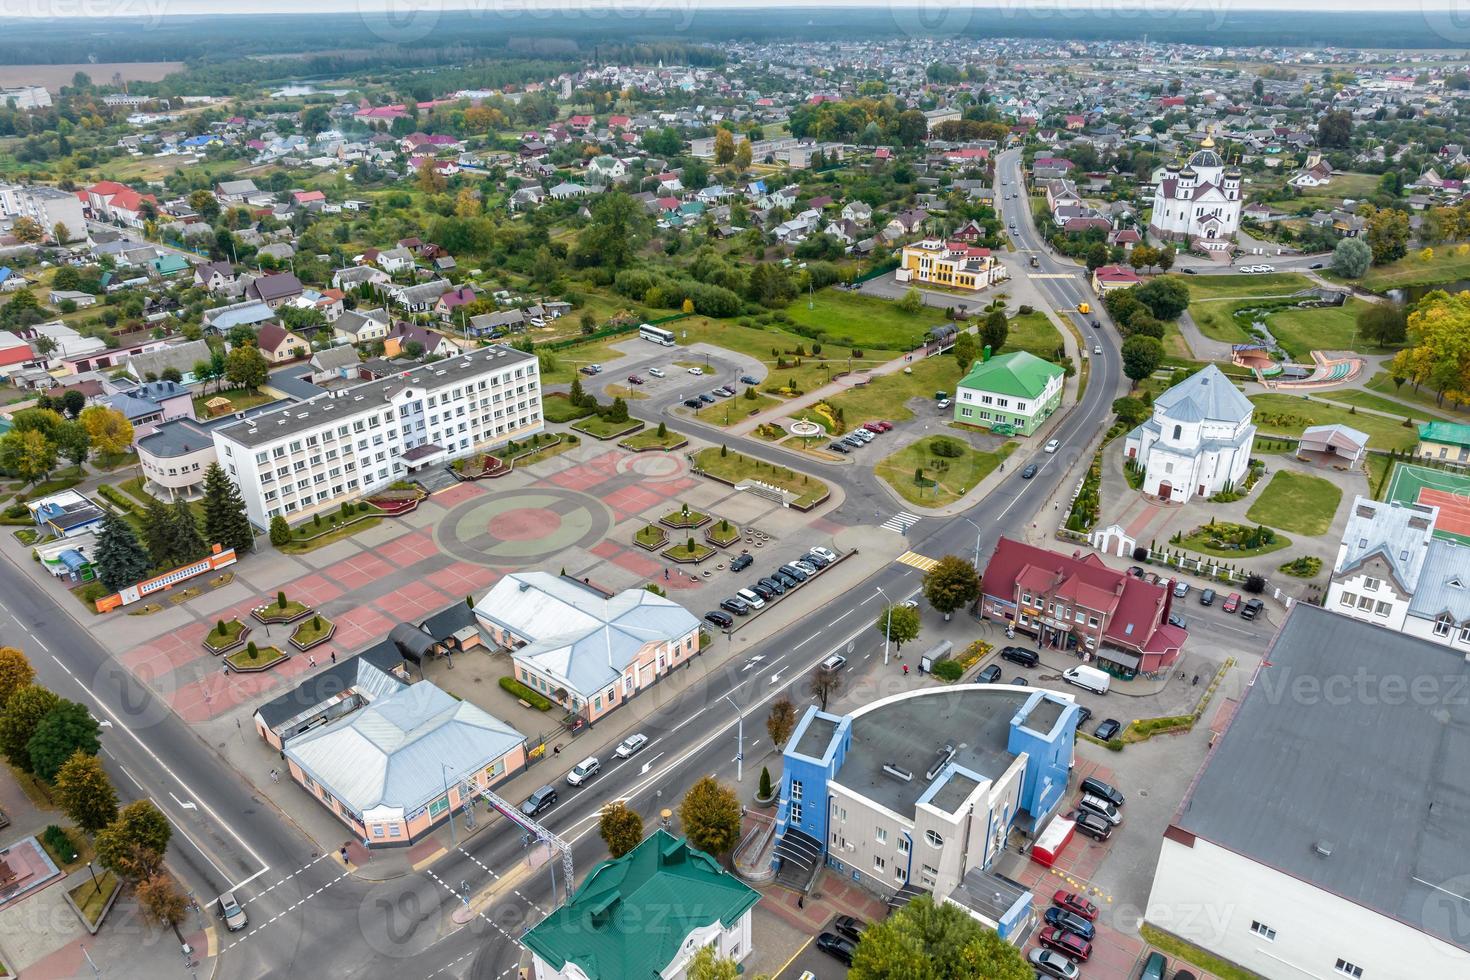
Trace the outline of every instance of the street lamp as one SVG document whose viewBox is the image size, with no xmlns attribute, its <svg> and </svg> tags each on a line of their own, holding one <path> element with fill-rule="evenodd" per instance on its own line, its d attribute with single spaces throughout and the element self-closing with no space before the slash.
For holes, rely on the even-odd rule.
<svg viewBox="0 0 1470 980">
<path fill-rule="evenodd" d="M 447 763 L 441 763 L 441 777 L 443 781 L 446 803 L 448 810 L 448 818 L 451 835 L 451 843 L 452 847 L 457 847 L 457 839 L 453 817 L 453 807 L 450 803 L 449 796 L 449 789 L 447 783 Z"/>
<path fill-rule="evenodd" d="M 977 535 L 973 565 L 978 573 L 979 567 L 982 530 L 978 524 L 969 518 L 961 516 L 961 519 L 976 529 Z"/>
<path fill-rule="evenodd" d="M 728 701 L 736 708 L 738 720 L 737 735 L 737 782 L 741 782 L 743 778 L 743 711 L 738 703 L 729 695 L 725 695 L 724 699 Z"/>
<path fill-rule="evenodd" d="M 884 663 L 885 667 L 889 662 L 889 652 L 891 636 L 891 618 L 893 605 L 880 585 L 877 589 L 877 593 L 881 595 L 887 605 L 886 611 L 885 630 Z"/>
</svg>

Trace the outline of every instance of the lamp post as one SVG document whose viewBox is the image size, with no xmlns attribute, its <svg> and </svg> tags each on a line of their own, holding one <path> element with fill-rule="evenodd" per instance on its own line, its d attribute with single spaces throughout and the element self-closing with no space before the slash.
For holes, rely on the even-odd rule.
<svg viewBox="0 0 1470 980">
<path fill-rule="evenodd" d="M 729 695 L 725 695 L 724 699 L 728 701 L 736 708 L 738 721 L 737 732 L 737 782 L 741 782 L 743 778 L 743 711 L 738 703 Z"/>
<path fill-rule="evenodd" d="M 451 835 L 451 843 L 452 847 L 457 847 L 457 837 L 454 824 L 453 815 L 453 807 L 450 803 L 449 796 L 449 790 L 447 782 L 447 764 L 441 762 L 441 776 L 445 793 L 446 803 L 448 810 L 448 818 Z"/>
<path fill-rule="evenodd" d="M 880 586 L 876 588 L 878 594 L 882 595 L 886 606 L 884 661 L 885 666 L 889 664 L 891 632 L 891 618 L 893 606 L 883 589 Z"/>
<path fill-rule="evenodd" d="M 971 519 L 962 516 L 961 519 L 976 529 L 977 534 L 974 557 L 973 566 L 978 572 L 979 568 L 982 528 Z"/>
</svg>

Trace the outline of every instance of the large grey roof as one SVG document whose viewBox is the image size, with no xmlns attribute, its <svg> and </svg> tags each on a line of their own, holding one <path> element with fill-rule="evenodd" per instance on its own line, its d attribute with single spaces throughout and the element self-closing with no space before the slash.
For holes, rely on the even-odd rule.
<svg viewBox="0 0 1470 980">
<path fill-rule="evenodd" d="M 1453 649 L 1297 602 L 1267 654 L 1271 666 L 1262 668 L 1176 815 L 1175 827 L 1470 951 L 1470 941 L 1461 925 L 1468 902 L 1463 883 L 1470 878 L 1470 766 L 1470 701 L 1464 697 L 1470 665 Z"/>
<path fill-rule="evenodd" d="M 1346 573 L 1370 556 L 1377 554 L 1389 565 L 1400 588 L 1412 594 L 1416 592 L 1438 514 L 1438 507 L 1419 504 L 1409 505 L 1379 502 L 1360 496 L 1355 499 L 1343 533 L 1341 557 L 1334 574 Z"/>
<path fill-rule="evenodd" d="M 1252 404 L 1216 365 L 1211 364 L 1158 396 L 1154 403 L 1156 414 L 1161 411 L 1169 418 L 1178 418 L 1182 421 L 1210 420 L 1235 424 L 1249 419 L 1253 410 Z"/>
<path fill-rule="evenodd" d="M 197 363 L 211 361 L 211 352 L 207 343 L 201 339 L 131 355 L 128 360 L 129 368 L 136 377 L 143 380 L 148 374 L 161 375 L 167 368 L 175 368 L 182 374 L 190 373 Z"/>
<path fill-rule="evenodd" d="M 1447 539 L 1436 538 L 1431 543 L 1424 558 L 1410 606 L 1411 615 L 1432 619 L 1447 612 L 1457 624 L 1470 622 L 1470 548 Z"/>
</svg>

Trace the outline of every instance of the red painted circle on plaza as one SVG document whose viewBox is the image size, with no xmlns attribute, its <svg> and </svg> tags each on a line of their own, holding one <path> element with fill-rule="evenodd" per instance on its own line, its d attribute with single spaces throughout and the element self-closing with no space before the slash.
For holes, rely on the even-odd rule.
<svg viewBox="0 0 1470 980">
<path fill-rule="evenodd" d="M 558 530 L 562 520 L 556 512 L 545 508 L 515 508 L 498 514 L 491 518 L 487 529 L 493 537 L 508 541 L 534 540 L 548 536 Z"/>
</svg>

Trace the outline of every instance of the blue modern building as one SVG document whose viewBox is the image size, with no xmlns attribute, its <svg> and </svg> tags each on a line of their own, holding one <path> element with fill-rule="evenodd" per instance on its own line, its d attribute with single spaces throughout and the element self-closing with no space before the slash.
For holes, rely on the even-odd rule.
<svg viewBox="0 0 1470 980">
<path fill-rule="evenodd" d="M 918 893 L 953 899 L 1007 937 L 1029 918 L 1032 902 L 1029 890 L 992 870 L 1014 827 L 1032 834 L 1062 803 L 1071 766 L 1078 709 L 1068 694 L 1006 685 L 965 685 L 910 692 L 877 701 L 843 717 L 809 707 L 784 751 L 775 858 L 781 879 L 803 888 L 823 866 L 899 904 Z"/>
</svg>

